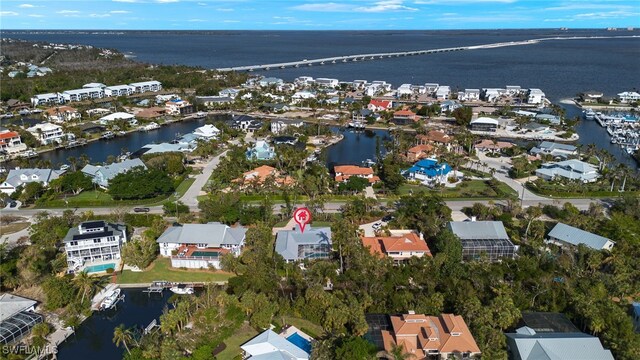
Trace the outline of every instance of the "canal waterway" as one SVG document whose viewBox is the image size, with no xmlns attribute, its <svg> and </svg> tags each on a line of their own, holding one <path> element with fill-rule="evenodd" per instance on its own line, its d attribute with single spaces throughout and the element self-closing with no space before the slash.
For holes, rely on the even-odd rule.
<svg viewBox="0 0 640 360">
<path fill-rule="evenodd" d="M 363 161 L 370 159 L 376 161 L 376 156 L 377 144 L 379 143 L 381 155 L 386 153 L 384 142 L 392 140 L 391 136 L 387 130 L 363 130 L 341 129 L 337 127 L 331 127 L 332 132 L 344 135 L 343 140 L 333 145 L 329 146 L 326 150 L 326 164 L 330 169 L 336 165 L 361 165 Z"/>
<path fill-rule="evenodd" d="M 117 347 L 113 342 L 113 330 L 122 323 L 127 328 L 135 328 L 142 329 L 155 319 L 159 322 L 159 318 L 172 295 L 171 291 L 165 291 L 161 294 L 147 294 L 141 289 L 121 289 L 125 296 L 125 301 L 117 304 L 117 309 L 101 312 L 96 312 L 82 323 L 76 330 L 75 334 L 71 335 L 66 341 L 59 345 L 57 357 L 61 360 L 87 359 L 94 360 L 108 360 L 121 359 L 125 351 L 124 347 Z"/>
</svg>

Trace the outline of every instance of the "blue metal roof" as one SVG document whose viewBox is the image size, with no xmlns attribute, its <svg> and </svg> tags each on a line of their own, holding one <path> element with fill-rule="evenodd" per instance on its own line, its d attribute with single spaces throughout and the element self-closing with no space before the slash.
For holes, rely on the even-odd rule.
<svg viewBox="0 0 640 360">
<path fill-rule="evenodd" d="M 409 173 L 420 173 L 425 174 L 430 177 L 433 177 L 441 175 L 446 175 L 451 171 L 451 167 L 446 163 L 442 163 L 438 164 L 437 160 L 433 159 L 423 159 L 414 164 L 411 168 L 407 169 Z"/>
</svg>

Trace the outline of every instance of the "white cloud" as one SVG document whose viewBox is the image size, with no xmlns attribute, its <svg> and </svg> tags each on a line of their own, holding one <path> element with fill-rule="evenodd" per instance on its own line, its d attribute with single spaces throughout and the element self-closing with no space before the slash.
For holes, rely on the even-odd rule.
<svg viewBox="0 0 640 360">
<path fill-rule="evenodd" d="M 12 11 L 0 11 L 0 16 L 15 16 L 20 15 L 16 12 Z"/>
<path fill-rule="evenodd" d="M 62 10 L 60 11 L 55 12 L 58 14 L 76 14 L 80 13 L 80 11 L 74 10 Z"/>
<path fill-rule="evenodd" d="M 37 7 L 35 5 L 24 3 L 26 4 L 22 4 L 17 7 L 21 8 L 33 8 Z"/>
<path fill-rule="evenodd" d="M 176 3 L 180 1 L 181 0 L 156 0 L 157 3 Z"/>
<path fill-rule="evenodd" d="M 231 8 L 217 8 L 214 10 L 221 12 L 232 12 L 236 10 L 232 8 Z"/>
<path fill-rule="evenodd" d="M 202 6 L 207 6 L 207 4 L 206 3 L 198 2 L 197 5 Z"/>
<path fill-rule="evenodd" d="M 102 18 L 109 17 L 112 15 L 108 14 L 103 14 L 93 13 L 88 15 L 90 16 L 88 17 L 95 18 Z"/>
<path fill-rule="evenodd" d="M 30 14 L 27 16 L 35 18 L 42 18 L 46 16 L 39 14 Z"/>
<path fill-rule="evenodd" d="M 109 14 L 127 14 L 131 13 L 130 11 L 122 10 L 114 10 L 109 12 L 111 13 Z"/>
<path fill-rule="evenodd" d="M 223 20 L 223 23 L 238 23 L 241 21 L 237 20 Z"/>
<path fill-rule="evenodd" d="M 371 6 L 367 6 L 357 7 L 353 10 L 360 12 L 378 12 L 401 11 L 416 11 L 419 9 L 410 7 L 403 5 L 403 0 L 386 0 L 384 1 L 379 1 L 375 3 Z"/>
<path fill-rule="evenodd" d="M 207 21 L 203 19 L 199 19 L 196 18 L 187 20 L 189 22 L 205 22 Z"/>
<path fill-rule="evenodd" d="M 319 12 L 346 12 L 350 11 L 354 8 L 349 5 L 330 2 L 328 3 L 311 3 L 294 6 L 293 5 L 292 9 L 304 11 Z"/>
</svg>

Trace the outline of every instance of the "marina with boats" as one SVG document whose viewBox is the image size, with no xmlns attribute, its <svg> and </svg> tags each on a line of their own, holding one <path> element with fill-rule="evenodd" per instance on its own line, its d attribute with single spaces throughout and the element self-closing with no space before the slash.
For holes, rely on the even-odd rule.
<svg viewBox="0 0 640 360">
<path fill-rule="evenodd" d="M 591 109 L 584 109 L 583 114 L 585 119 L 595 121 L 606 130 L 610 137 L 610 142 L 617 145 L 630 155 L 634 154 L 640 150 L 640 120 L 639 116 L 631 113 L 619 113 L 621 112 L 610 113 L 596 112 Z"/>
</svg>

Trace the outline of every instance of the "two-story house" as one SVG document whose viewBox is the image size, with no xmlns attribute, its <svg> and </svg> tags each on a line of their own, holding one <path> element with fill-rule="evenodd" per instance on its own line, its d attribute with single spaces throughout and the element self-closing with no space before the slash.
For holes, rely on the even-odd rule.
<svg viewBox="0 0 640 360">
<path fill-rule="evenodd" d="M 76 109 L 72 107 L 68 106 L 58 106 L 60 107 L 55 107 L 47 109 L 44 112 L 45 118 L 49 121 L 60 123 L 66 122 L 82 118 L 80 112 Z"/>
<path fill-rule="evenodd" d="M 344 182 L 348 181 L 350 177 L 354 176 L 364 178 L 368 180 L 372 184 L 373 184 L 381 180 L 379 177 L 374 175 L 373 169 L 369 167 L 362 167 L 351 165 L 338 165 L 334 167 L 335 179 L 336 182 Z"/>
<path fill-rule="evenodd" d="M 372 255 L 383 258 L 386 256 L 394 260 L 395 263 L 400 263 L 412 257 L 432 256 L 429 248 L 422 235 L 410 230 L 391 230 L 391 236 L 387 236 L 361 237 L 362 242 L 364 247 L 369 249 Z"/>
<path fill-rule="evenodd" d="M 118 163 L 114 163 L 104 166 L 87 164 L 81 171 L 92 179 L 92 182 L 105 189 L 109 187 L 109 181 L 118 175 L 126 172 L 138 167 L 145 169 L 148 167 L 138 158 L 134 159 L 128 159 Z"/>
<path fill-rule="evenodd" d="M 64 133 L 62 127 L 60 126 L 49 123 L 40 123 L 26 129 L 32 134 L 44 145 L 55 143 L 59 143 L 71 136 Z"/>
<path fill-rule="evenodd" d="M 206 224 L 184 224 L 171 226 L 157 239 L 160 249 L 160 254 L 171 259 L 172 267 L 182 267 L 199 269 L 212 267 L 220 269 L 220 256 L 229 253 L 239 257 L 243 248 L 247 229 L 243 227 L 237 227 L 233 228 L 218 222 L 211 222 Z"/>
<path fill-rule="evenodd" d="M 253 147 L 248 149 L 246 155 L 248 160 L 270 160 L 276 157 L 275 151 L 274 147 L 269 145 L 266 141 L 262 140 L 258 140 Z"/>
<path fill-rule="evenodd" d="M 115 224 L 100 220 L 96 221 L 87 221 L 80 224 L 76 227 L 70 229 L 64 239 L 64 243 L 69 269 L 76 271 L 88 263 L 92 263 L 106 261 L 116 261 L 121 259 L 121 248 L 127 241 L 126 226 L 123 224 Z"/>
<path fill-rule="evenodd" d="M 0 151 L 4 151 L 8 154 L 18 153 L 27 149 L 27 145 L 22 143 L 20 134 L 15 131 L 11 131 L 3 127 L 0 127 Z"/>
<path fill-rule="evenodd" d="M 19 187 L 25 184 L 33 182 L 39 182 L 45 187 L 47 187 L 51 181 L 60 177 L 65 171 L 48 169 L 30 168 L 32 169 L 14 169 L 10 170 L 5 181 L 0 184 L 0 192 L 10 195 Z"/>
</svg>

